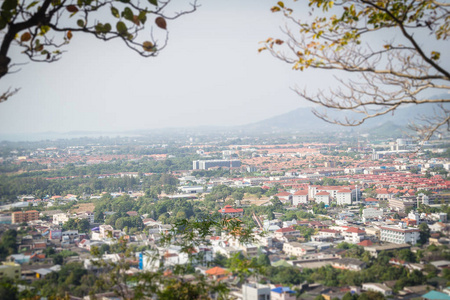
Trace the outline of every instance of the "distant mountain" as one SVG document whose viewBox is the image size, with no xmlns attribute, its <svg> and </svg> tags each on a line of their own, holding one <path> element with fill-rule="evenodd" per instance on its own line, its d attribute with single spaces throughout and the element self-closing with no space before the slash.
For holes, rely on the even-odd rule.
<svg viewBox="0 0 450 300">
<path fill-rule="evenodd" d="M 241 130 L 251 132 L 299 132 L 309 133 L 318 132 L 327 132 L 348 131 L 352 129 L 361 132 L 384 136 L 396 136 L 403 135 L 407 130 L 407 126 L 414 118 L 431 116 L 442 112 L 437 104 L 423 104 L 419 105 L 409 105 L 398 109 L 391 113 L 375 118 L 368 120 L 361 125 L 356 127 L 347 127 L 329 123 L 317 117 L 312 113 L 311 108 L 299 108 L 290 112 L 240 127 Z M 347 112 L 339 111 L 328 111 L 328 115 L 332 118 L 338 118 L 342 119 L 346 117 L 350 119 L 358 119 L 358 114 L 351 114 Z M 450 104 L 445 104 L 445 107 L 450 109 Z"/>
</svg>

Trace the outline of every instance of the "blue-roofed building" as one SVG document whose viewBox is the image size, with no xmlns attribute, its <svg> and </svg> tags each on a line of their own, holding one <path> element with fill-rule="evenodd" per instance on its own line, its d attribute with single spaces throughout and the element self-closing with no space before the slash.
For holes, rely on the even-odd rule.
<svg viewBox="0 0 450 300">
<path fill-rule="evenodd" d="M 441 292 L 435 291 L 431 291 L 427 293 L 423 295 L 422 294 L 422 299 L 431 300 L 450 300 L 450 296 L 447 294 Z"/>
<path fill-rule="evenodd" d="M 295 300 L 296 298 L 296 293 L 288 287 L 278 287 L 271 290 L 271 300 Z"/>
</svg>

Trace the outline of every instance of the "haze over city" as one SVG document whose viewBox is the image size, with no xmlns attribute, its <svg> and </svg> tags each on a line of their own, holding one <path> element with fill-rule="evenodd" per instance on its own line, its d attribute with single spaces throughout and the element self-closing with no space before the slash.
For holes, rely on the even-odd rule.
<svg viewBox="0 0 450 300">
<path fill-rule="evenodd" d="M 173 21 L 168 21 L 169 37 L 168 47 L 155 58 L 143 58 L 129 49 L 121 42 L 104 42 L 75 33 L 60 61 L 51 64 L 28 62 L 26 56 L 16 52 L 12 54 L 13 61 L 25 64 L 16 66 L 17 72 L 3 78 L 0 88 L 17 87 L 21 88 L 19 93 L 0 106 L 0 134 L 55 131 L 59 132 L 76 131 L 112 131 L 205 125 L 216 126 L 245 124 L 290 111 L 305 104 L 289 88 L 295 84 L 304 83 L 311 87 L 319 87 L 320 81 L 310 73 L 292 72 L 290 67 L 274 59 L 267 53 L 258 53 L 259 43 L 272 36 L 281 34 L 280 28 L 284 23 L 281 16 L 270 12 L 272 1 L 204 1 L 196 12 Z"/>
</svg>

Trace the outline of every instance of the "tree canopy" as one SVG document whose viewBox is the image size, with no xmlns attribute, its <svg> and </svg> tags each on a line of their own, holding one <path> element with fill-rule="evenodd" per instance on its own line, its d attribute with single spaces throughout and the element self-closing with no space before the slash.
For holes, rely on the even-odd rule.
<svg viewBox="0 0 450 300">
<path fill-rule="evenodd" d="M 167 30 L 167 20 L 172 20 L 196 10 L 197 5 L 195 0 L 184 10 L 178 13 L 171 5 L 172 0 L 151 0 L 138 2 L 127 0 L 45 0 L 31 1 L 6 0 L 1 4 L 0 19 L 0 33 L 3 39 L 0 48 L 0 78 L 9 73 L 14 65 L 11 61 L 9 54 L 12 44 L 22 49 L 22 53 L 28 56 L 30 60 L 41 62 L 53 62 L 59 59 L 63 52 L 61 48 L 69 43 L 76 34 L 88 34 L 104 41 L 118 39 L 123 41 L 125 45 L 143 57 L 153 57 L 166 47 L 168 39 Z M 0 102 L 4 101 L 18 90 L 4 92 L 0 99 Z M 150 23 L 151 21 L 159 29 L 154 31 Z"/>
<path fill-rule="evenodd" d="M 272 12 L 282 12 L 288 22 L 284 31 L 285 38 L 269 38 L 260 50 L 269 50 L 272 55 L 291 65 L 293 69 L 303 71 L 309 69 L 335 70 L 338 84 L 314 93 L 295 88 L 295 91 L 306 100 L 332 110 L 344 110 L 354 113 L 349 115 L 340 114 L 336 117 L 329 115 L 327 111 L 313 110 L 315 115 L 329 122 L 347 126 L 360 125 L 368 119 L 391 113 L 401 106 L 408 104 L 436 103 L 440 105 L 440 109 L 433 117 L 418 121 L 410 126 L 426 141 L 436 132 L 450 125 L 450 116 L 448 108 L 444 106 L 450 99 L 444 95 L 434 97 L 429 94 L 446 94 L 450 88 L 450 72 L 443 63 L 448 53 L 438 51 L 448 45 L 444 43 L 448 40 L 450 29 L 449 4 L 431 0 L 416 1 L 412 0 L 379 1 L 357 0 L 309 0 L 309 17 L 301 19 L 296 16 L 294 10 L 280 1 L 272 8 Z M 341 76 L 340 72 L 353 74 L 347 77 Z"/>
</svg>

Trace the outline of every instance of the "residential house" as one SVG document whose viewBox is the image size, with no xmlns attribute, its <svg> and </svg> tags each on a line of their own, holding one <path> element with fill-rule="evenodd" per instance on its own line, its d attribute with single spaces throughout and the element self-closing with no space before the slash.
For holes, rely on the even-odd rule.
<svg viewBox="0 0 450 300">
<path fill-rule="evenodd" d="M 217 281 L 223 280 L 228 278 L 230 274 L 230 272 L 229 271 L 217 266 L 215 267 L 214 267 L 205 271 L 206 275 Z"/>
<path fill-rule="evenodd" d="M 288 287 L 278 287 L 271 290 L 270 299 L 273 300 L 296 300 L 296 293 Z"/>
<path fill-rule="evenodd" d="M 269 285 L 267 285 L 256 283 L 249 283 L 242 285 L 242 300 L 270 300 L 271 290 Z"/>
<path fill-rule="evenodd" d="M 360 271 L 366 267 L 366 263 L 357 259 L 353 258 L 343 258 L 332 262 L 332 267 L 337 269 L 341 269 L 355 271 Z"/>
<path fill-rule="evenodd" d="M 379 292 L 385 296 L 389 296 L 392 295 L 392 289 L 388 287 L 385 285 L 378 283 L 363 283 L 362 285 L 362 289 L 368 291 L 372 291 Z"/>
<path fill-rule="evenodd" d="M 361 241 L 365 239 L 365 231 L 355 227 L 350 227 L 342 233 L 346 242 L 354 244 L 360 243 Z"/>
<path fill-rule="evenodd" d="M 218 210 L 218 211 L 221 215 L 226 217 L 229 218 L 241 217 L 243 214 L 243 209 L 240 208 L 236 209 L 231 206 L 232 205 L 227 205 L 223 207 L 224 208 Z"/>
<path fill-rule="evenodd" d="M 287 228 L 282 228 L 275 231 L 274 236 L 276 238 L 280 240 L 291 237 L 300 237 L 300 231 L 292 228 L 293 227 L 285 227 Z"/>
<path fill-rule="evenodd" d="M 298 256 L 296 257 L 302 256 L 306 254 L 314 253 L 316 248 L 312 247 L 306 246 L 304 244 L 296 242 L 288 242 L 283 244 L 283 251 L 287 254 L 285 255 L 294 256 Z"/>
</svg>

